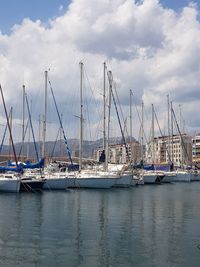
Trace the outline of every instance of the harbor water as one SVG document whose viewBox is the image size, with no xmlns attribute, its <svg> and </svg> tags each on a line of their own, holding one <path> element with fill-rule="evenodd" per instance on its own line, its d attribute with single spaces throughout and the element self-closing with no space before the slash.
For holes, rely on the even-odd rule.
<svg viewBox="0 0 200 267">
<path fill-rule="evenodd" d="M 83 266 L 87 267 L 106 266 L 137 266 L 145 267 L 152 266 L 176 266 L 187 267 L 200 266 L 200 182 L 184 183 L 157 185 L 145 185 L 134 188 L 101 190 L 78 190 L 54 191 L 39 193 L 0 194 L 0 266 L 70 266 Z"/>
</svg>

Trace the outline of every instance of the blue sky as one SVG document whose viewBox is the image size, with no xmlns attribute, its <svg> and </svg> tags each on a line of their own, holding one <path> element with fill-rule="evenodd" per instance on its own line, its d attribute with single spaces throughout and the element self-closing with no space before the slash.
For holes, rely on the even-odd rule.
<svg viewBox="0 0 200 267">
<path fill-rule="evenodd" d="M 49 18 L 52 18 L 60 14 L 62 11 L 58 10 L 61 5 L 65 10 L 70 2 L 70 0 L 41 0 L 30 1 L 26 0 L 15 0 L 17 1 L 9 0 L 0 0 L 0 30 L 4 33 L 9 33 L 11 29 L 14 24 L 21 24 L 23 18 L 29 17 L 30 19 L 35 20 L 39 19 L 44 22 L 48 21 Z M 176 10 L 180 10 L 183 6 L 187 5 L 190 0 L 161 0 L 161 3 L 166 7 L 172 8 Z M 196 3 L 200 2 L 200 0 L 195 0 Z"/>
<path fill-rule="evenodd" d="M 177 10 L 183 7 L 184 6 L 185 6 L 190 2 L 194 2 L 199 3 L 200 1 L 198 0 L 161 0 L 161 2 L 165 7 L 169 7 L 173 9 Z"/>
<path fill-rule="evenodd" d="M 13 25 L 16 24 L 21 24 L 21 22 L 24 18 L 28 17 L 33 20 L 35 20 L 39 19 L 45 22 L 46 21 L 50 18 L 52 18 L 60 14 L 59 7 L 62 6 L 65 10 L 68 5 L 70 1 L 70 0 L 35 0 L 15 0 L 17 1 L 9 0 L 0 0 L 0 30 L 4 33 L 8 33 Z"/>
<path fill-rule="evenodd" d="M 15 107 L 16 118 L 21 118 L 21 107 L 18 103 L 18 97 L 21 92 L 22 84 L 25 84 L 28 90 L 30 99 L 35 103 L 34 114 L 35 123 L 38 127 L 38 115 L 43 113 L 43 97 L 41 88 L 44 88 L 44 70 L 50 68 L 51 81 L 56 88 L 57 100 L 61 113 L 66 114 L 66 125 L 68 125 L 69 137 L 78 132 L 78 124 L 74 117 L 78 113 L 79 107 L 79 63 L 81 59 L 86 69 L 88 80 L 86 84 L 89 88 L 93 87 L 92 116 L 92 130 L 94 135 L 101 134 L 101 130 L 97 130 L 99 124 L 101 111 L 94 108 L 94 103 L 101 101 L 101 85 L 102 62 L 106 61 L 109 69 L 113 71 L 119 93 L 119 98 L 122 104 L 125 114 L 129 114 L 129 89 L 133 89 L 135 102 L 139 105 L 143 101 L 148 113 L 153 103 L 158 111 L 164 129 L 166 122 L 166 100 L 164 96 L 169 95 L 175 106 L 181 104 L 186 125 L 191 131 L 199 131 L 200 119 L 198 115 L 200 94 L 199 86 L 200 82 L 200 23 L 199 14 L 200 0 L 192 0 L 198 4 L 198 8 L 191 6 L 181 12 L 183 7 L 188 6 L 189 0 L 160 0 L 164 8 L 160 8 L 155 0 L 146 0 L 139 6 L 132 5 L 131 0 L 74 0 L 72 9 L 67 13 L 67 8 L 71 0 L 37 0 L 33 1 L 23 0 L 0 0 L 0 28 L 2 32 L 0 36 L 0 82 L 5 90 L 7 105 Z M 49 133 L 57 132 L 58 125 L 52 108 L 51 120 L 49 118 L 50 129 Z M 133 135 L 137 136 L 139 131 L 139 121 Z M 42 27 L 51 19 L 51 27 Z M 3 122 L 4 117 L 2 109 L 0 109 L 0 118 Z M 11 32 L 11 28 L 16 24 L 20 25 Z M 27 20 L 22 24 L 23 18 L 29 18 L 31 22 Z M 174 9 L 176 12 L 169 12 L 168 8 Z M 39 19 L 43 24 L 34 22 Z M 16 127 L 20 123 L 16 120 Z"/>
</svg>

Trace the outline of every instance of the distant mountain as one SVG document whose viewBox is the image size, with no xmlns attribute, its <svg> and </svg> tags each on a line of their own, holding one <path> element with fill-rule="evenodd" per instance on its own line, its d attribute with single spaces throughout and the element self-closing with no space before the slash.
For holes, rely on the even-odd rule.
<svg viewBox="0 0 200 267">
<path fill-rule="evenodd" d="M 50 157 L 67 157 L 67 152 L 64 140 L 58 140 L 57 142 L 51 141 L 46 142 L 46 155 Z M 83 141 L 83 157 L 88 158 L 93 158 L 94 150 L 102 146 L 103 142 L 103 138 L 93 141 Z M 68 139 L 68 147 L 70 148 L 71 154 L 74 158 L 79 156 L 79 139 Z M 24 156 L 30 155 L 29 156 L 29 158 L 36 158 L 36 154 L 34 144 L 33 142 L 27 143 L 26 141 L 24 144 Z M 11 147 L 10 149 L 8 145 L 4 145 L 1 154 L 4 155 L 8 155 L 10 150 L 10 154 L 14 154 Z M 112 144 L 118 144 L 123 143 L 122 138 L 118 137 L 112 137 L 114 138 L 110 138 L 109 143 Z M 17 156 L 18 156 L 21 150 L 21 156 L 22 154 L 22 143 L 17 143 L 16 145 L 15 143 L 15 148 Z M 36 144 L 38 151 L 39 155 L 41 155 L 42 147 L 42 142 L 37 142 Z M 133 140 L 135 140 L 134 137 Z"/>
</svg>

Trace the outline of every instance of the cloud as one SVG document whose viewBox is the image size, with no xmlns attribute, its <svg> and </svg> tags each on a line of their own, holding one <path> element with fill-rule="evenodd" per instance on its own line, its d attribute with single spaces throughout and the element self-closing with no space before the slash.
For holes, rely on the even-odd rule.
<svg viewBox="0 0 200 267">
<path fill-rule="evenodd" d="M 84 95 L 88 95 L 85 104 L 90 113 L 90 119 L 85 120 L 85 125 L 90 123 L 91 132 L 97 132 L 96 126 L 102 127 L 102 111 L 103 61 L 107 62 L 108 69 L 112 69 L 120 101 L 126 117 L 129 111 L 129 90 L 132 89 L 134 93 L 134 102 L 139 106 L 143 100 L 147 110 L 150 110 L 151 102 L 156 105 L 163 128 L 167 110 L 166 103 L 166 95 L 170 94 L 172 100 L 183 105 L 183 115 L 188 119 L 186 123 L 189 128 L 199 127 L 200 123 L 197 101 L 199 97 L 200 71 L 200 24 L 198 19 L 199 11 L 197 5 L 193 4 L 186 6 L 178 13 L 171 9 L 164 8 L 158 0 L 133 1 L 129 0 L 73 0 L 66 11 L 62 10 L 62 14 L 55 18 L 50 18 L 48 22 L 33 21 L 26 17 L 20 24 L 13 26 L 11 34 L 7 35 L 0 34 L 0 82 L 3 88 L 8 108 L 12 105 L 14 109 L 14 115 L 17 119 L 21 118 L 22 83 L 26 85 L 29 98 L 33 103 L 33 119 L 37 125 L 39 114 L 43 114 L 44 106 L 44 71 L 50 68 L 49 76 L 54 90 L 60 111 L 63 115 L 64 123 L 69 137 L 78 136 L 78 119 L 73 116 L 79 114 L 79 97 L 80 75 L 79 61 L 83 61 L 85 66 L 84 87 Z M 49 91 L 48 98 L 48 122 L 54 125 L 55 129 L 48 132 L 49 138 L 53 139 L 56 131 L 57 114 Z M 139 122 L 136 126 L 138 133 Z M 3 116 L 3 108 L 0 115 Z"/>
<path fill-rule="evenodd" d="M 60 5 L 59 7 L 59 11 L 62 11 L 64 7 L 62 6 L 64 5 Z"/>
</svg>

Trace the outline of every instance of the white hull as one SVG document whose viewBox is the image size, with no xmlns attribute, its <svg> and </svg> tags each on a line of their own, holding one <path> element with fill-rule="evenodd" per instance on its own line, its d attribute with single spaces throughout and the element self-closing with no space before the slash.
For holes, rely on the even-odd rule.
<svg viewBox="0 0 200 267">
<path fill-rule="evenodd" d="M 144 184 L 152 184 L 156 183 L 157 176 L 155 175 L 144 175 L 143 178 Z"/>
<path fill-rule="evenodd" d="M 0 191 L 3 192 L 9 192 L 18 193 L 20 189 L 20 179 L 18 178 L 6 178 L 6 176 L 4 177 L 0 177 Z"/>
<path fill-rule="evenodd" d="M 116 185 L 115 183 L 114 187 L 130 187 L 132 184 L 132 176 L 133 178 L 132 174 L 125 174 L 121 176 L 119 176 L 121 177 L 116 179 Z"/>
<path fill-rule="evenodd" d="M 141 179 L 138 179 L 137 185 L 144 185 L 144 181 L 143 178 L 139 178 Z"/>
<path fill-rule="evenodd" d="M 191 180 L 191 174 L 186 172 L 177 172 L 176 176 L 174 180 L 176 182 L 190 182 Z"/>
<path fill-rule="evenodd" d="M 144 173 L 143 176 L 144 184 L 151 184 L 160 183 L 162 180 L 164 176 L 157 173 L 152 173 L 148 172 L 150 173 Z"/>
<path fill-rule="evenodd" d="M 144 182 L 143 177 L 137 176 L 133 176 L 132 183 L 131 185 L 133 186 L 140 185 L 144 185 Z"/>
<path fill-rule="evenodd" d="M 115 184 L 115 179 L 111 178 L 68 178 L 68 182 L 69 188 L 102 188 L 110 188 L 114 186 Z"/>
<path fill-rule="evenodd" d="M 95 172 L 95 173 L 88 171 L 83 172 L 73 174 L 69 174 L 67 180 L 68 178 L 68 186 L 71 188 L 109 188 L 113 187 L 116 183 L 116 180 L 120 178 L 114 174 L 110 175 L 112 174 L 101 172 Z"/>
<path fill-rule="evenodd" d="M 162 180 L 163 183 L 170 183 L 174 182 L 176 178 L 176 174 L 166 173 L 165 174 L 165 175 Z"/>
<path fill-rule="evenodd" d="M 46 181 L 44 185 L 43 184 L 43 189 L 58 190 L 64 190 L 68 188 L 68 178 L 60 178 L 56 177 L 48 178 L 45 177 Z"/>
<path fill-rule="evenodd" d="M 198 173 L 191 173 L 191 181 L 200 181 L 200 174 Z"/>
</svg>

